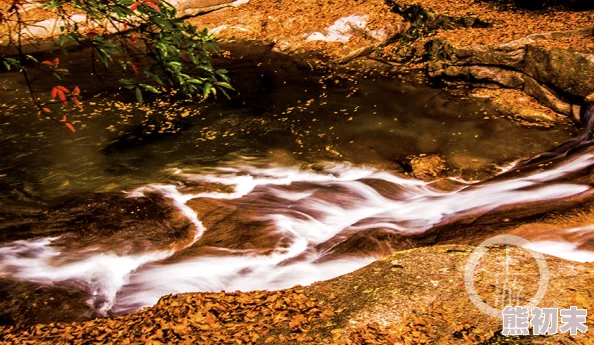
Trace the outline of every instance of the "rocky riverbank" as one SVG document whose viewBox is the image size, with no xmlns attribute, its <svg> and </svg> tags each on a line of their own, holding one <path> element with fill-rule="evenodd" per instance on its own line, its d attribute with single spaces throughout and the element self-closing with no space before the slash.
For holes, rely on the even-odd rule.
<svg viewBox="0 0 594 345">
<path fill-rule="evenodd" d="M 502 113 L 517 117 L 531 123 L 542 124 L 565 117 L 578 119 L 581 103 L 594 101 L 594 11 L 579 12 L 558 8 L 536 11 L 530 11 L 471 0 L 455 1 L 413 0 L 367 1 L 274 1 L 259 0 L 236 8 L 219 11 L 191 19 L 196 25 L 210 28 L 221 38 L 232 40 L 253 40 L 272 45 L 276 51 L 325 58 L 338 63 L 381 61 L 399 70 L 412 68 L 424 70 L 430 79 L 452 86 L 466 85 L 471 87 L 470 94 L 476 97 L 489 99 Z"/>
<path fill-rule="evenodd" d="M 338 278 L 308 286 L 273 292 L 259 291 L 244 293 L 202 293 L 165 296 L 153 307 L 128 315 L 107 319 L 103 318 L 81 323 L 53 323 L 18 329 L 0 327 L 0 337 L 4 344 L 76 344 L 80 343 L 115 344 L 143 343 L 148 344 L 278 344 L 302 343 L 309 344 L 521 344 L 592 344 L 592 332 L 574 337 L 564 334 L 542 337 L 504 337 L 500 335 L 501 321 L 484 314 L 472 305 L 464 288 L 464 275 L 466 264 L 474 247 L 456 245 L 421 248 L 400 252 L 386 257 L 362 269 Z M 580 264 L 547 257 L 549 276 L 548 290 L 541 306 L 565 308 L 572 305 L 592 309 L 594 273 L 592 264 Z M 538 272 L 534 260 L 522 250 L 493 247 L 483 259 L 475 271 L 477 290 L 485 301 L 495 300 L 497 292 L 494 288 L 495 272 L 503 270 L 502 259 L 511 258 L 511 267 L 523 277 L 519 281 L 530 290 L 538 286 Z M 594 326 L 594 318 L 590 313 L 587 323 L 590 328 Z"/>
<path fill-rule="evenodd" d="M 269 46 L 275 51 L 305 58 L 303 62 L 312 65 L 319 63 L 353 64 L 352 68 L 360 68 L 361 64 L 379 64 L 396 72 L 412 69 L 422 70 L 430 80 L 453 89 L 464 87 L 463 93 L 489 101 L 505 115 L 516 118 L 527 125 L 549 126 L 568 117 L 579 122 L 580 106 L 585 102 L 594 102 L 594 10 L 578 11 L 557 7 L 541 10 L 525 10 L 494 2 L 470 0 L 453 1 L 421 0 L 313 1 L 291 0 L 287 1 L 267 0 L 238 1 L 224 0 L 172 0 L 181 16 L 186 16 L 199 27 L 206 27 L 224 41 L 250 41 Z M 61 22 L 46 17 L 39 1 L 27 4 L 24 15 L 30 25 L 22 30 L 26 40 L 38 39 L 25 47 L 25 51 L 50 50 L 51 39 Z M 73 20 L 82 24 L 85 18 L 73 11 Z"/>
<path fill-rule="evenodd" d="M 491 344 L 593 344 L 592 332 L 574 338 L 562 333 L 549 337 L 504 338 L 500 334 L 501 322 L 480 312 L 471 303 L 464 288 L 463 273 L 474 245 L 497 233 L 513 233 L 535 241 L 567 239 L 585 251 L 592 251 L 591 232 L 565 231 L 592 225 L 593 203 L 590 191 L 564 200 L 510 205 L 460 219 L 452 218 L 420 236 L 406 236 L 386 228 L 362 232 L 332 247 L 337 254 L 364 254 L 402 250 L 351 274 L 310 286 L 270 292 L 197 293 L 165 296 L 154 306 L 129 315 L 83 321 L 95 315 L 85 303 L 69 305 L 60 298 L 43 299 L 55 293 L 64 295 L 63 288 L 18 282 L 0 277 L 0 294 L 13 290 L 26 291 L 22 300 L 12 299 L 1 305 L 8 313 L 19 314 L 24 309 L 29 322 L 46 322 L 35 326 L 23 325 L 0 327 L 0 343 L 12 344 L 109 343 L 178 343 L 197 344 L 228 343 L 278 344 L 297 343 L 323 344 L 462 343 Z M 396 72 L 414 69 L 423 71 L 429 79 L 448 86 L 451 91 L 488 99 L 503 113 L 528 125 L 549 126 L 578 115 L 580 105 L 594 100 L 593 11 L 574 12 L 556 8 L 545 11 L 530 12 L 468 0 L 448 1 L 429 0 L 359 1 L 252 0 L 248 3 L 224 1 L 179 2 L 180 12 L 193 17 L 194 24 L 207 27 L 226 41 L 249 41 L 269 46 L 276 52 L 294 56 L 301 66 L 329 64 L 355 70 L 371 64 Z M 108 196 L 93 203 L 79 202 L 72 212 L 81 216 L 72 223 L 67 213 L 55 223 L 44 214 L 34 214 L 22 220 L 20 213 L 11 225 L 31 236 L 52 236 L 67 227 L 66 239 L 89 247 L 101 241 L 114 243 L 117 235 L 141 249 L 163 246 L 187 235 L 192 226 L 173 212 L 169 203 L 158 209 L 148 200 L 126 200 L 125 207 L 111 208 Z M 550 279 L 548 292 L 540 306 L 564 308 L 572 305 L 593 310 L 594 266 L 548 257 Z M 445 176 L 450 168 L 439 155 L 421 154 L 402 158 L 401 167 L 416 178 L 430 180 Z M 244 239 L 226 244 L 221 234 L 240 224 L 231 210 L 229 218 L 214 211 L 201 219 L 211 231 L 202 239 L 207 245 L 224 244 L 228 249 L 239 242 L 247 251 L 258 247 Z M 501 270 L 501 257 L 510 253 L 495 247 L 477 272 L 476 285 L 485 301 L 496 301 L 495 273 Z M 517 249 L 511 249 L 516 268 L 528 293 L 538 285 L 533 260 Z M 234 129 L 238 133 L 255 128 L 262 131 L 285 129 L 253 120 L 247 129 L 226 118 L 208 128 L 213 134 Z M 529 169 L 545 172 L 573 156 L 569 154 L 554 158 L 537 160 Z M 267 249 L 279 239 L 267 234 L 259 235 L 246 226 L 245 230 Z M 593 184 L 590 171 L 557 178 L 588 185 Z M 188 205 L 196 210 L 232 208 L 227 201 L 211 205 L 192 202 Z M 84 287 L 72 286 L 65 293 L 84 296 Z M 326 144 L 319 146 L 333 156 L 341 153 Z M 55 318 L 80 322 L 70 323 L 46 323 Z M 312 131 L 312 137 L 326 138 L 331 135 Z M 123 219 L 132 213 L 129 223 L 112 220 Z M 88 231 L 83 234 L 74 232 L 83 226 Z M 215 140 L 215 135 L 206 135 L 204 141 Z M 594 327 L 591 311 L 587 325 Z M 107 229 L 93 227 L 101 221 Z M 81 318 L 66 318 L 75 312 Z"/>
</svg>

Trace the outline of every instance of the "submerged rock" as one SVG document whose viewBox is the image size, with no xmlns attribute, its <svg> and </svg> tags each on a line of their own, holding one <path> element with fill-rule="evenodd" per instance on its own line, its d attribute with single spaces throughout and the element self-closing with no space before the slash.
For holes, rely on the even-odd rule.
<svg viewBox="0 0 594 345">
<path fill-rule="evenodd" d="M 402 163 L 403 167 L 408 171 L 416 178 L 427 181 L 436 179 L 445 176 L 449 168 L 446 164 L 446 162 L 442 157 L 437 154 L 420 154 L 405 157 Z"/>
<path fill-rule="evenodd" d="M 14 326 L 18 327 L 40 323 L 49 323 L 59 319 L 65 322 L 79 322 L 88 320 L 96 315 L 95 310 L 84 301 L 88 296 L 87 292 L 83 287 L 72 284 L 64 284 L 60 286 L 32 283 L 0 278 L 0 326 Z"/>
</svg>

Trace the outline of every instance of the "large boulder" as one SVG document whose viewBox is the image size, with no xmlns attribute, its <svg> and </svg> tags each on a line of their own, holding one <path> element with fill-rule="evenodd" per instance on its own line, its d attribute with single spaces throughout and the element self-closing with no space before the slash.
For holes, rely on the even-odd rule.
<svg viewBox="0 0 594 345">
<path fill-rule="evenodd" d="M 558 48 L 547 48 L 542 46 L 532 45 L 528 45 L 524 48 L 526 52 L 524 60 L 523 72 L 531 76 L 541 84 L 553 85 L 557 89 L 562 92 L 574 96 L 585 98 L 594 92 L 594 55 L 580 53 Z"/>
<path fill-rule="evenodd" d="M 494 84 L 502 87 L 520 90 L 532 97 L 541 104 L 561 114 L 570 116 L 574 113 L 572 109 L 594 96 L 594 55 L 565 49 L 548 47 L 545 42 L 559 38 L 578 37 L 593 37 L 594 33 L 593 28 L 589 28 L 565 32 L 554 32 L 533 35 L 501 45 L 481 45 L 458 47 L 442 40 L 431 41 L 425 45 L 428 53 L 427 71 L 429 76 L 436 79 L 461 80 L 473 83 Z"/>
</svg>

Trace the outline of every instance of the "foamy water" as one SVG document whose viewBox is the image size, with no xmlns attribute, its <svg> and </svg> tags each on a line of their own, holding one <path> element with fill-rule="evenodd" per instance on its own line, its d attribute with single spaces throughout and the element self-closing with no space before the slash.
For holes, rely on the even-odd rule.
<svg viewBox="0 0 594 345">
<path fill-rule="evenodd" d="M 183 193 L 181 186 L 161 184 L 148 185 L 126 193 L 130 197 L 140 198 L 147 193 L 159 193 L 172 200 L 176 208 L 193 223 L 194 231 L 190 237 L 167 249 L 132 255 L 116 255 L 108 248 L 97 247 L 74 251 L 52 245 L 56 238 L 46 238 L 8 243 L 0 247 L 0 274 L 11 278 L 41 283 L 81 282 L 87 285 L 91 297 L 89 303 L 102 313 L 111 312 L 120 313 L 129 312 L 154 303 L 162 296 L 171 293 L 202 291 L 280 289 L 332 278 L 355 270 L 375 260 L 376 256 L 356 257 L 340 257 L 330 260 L 319 260 L 332 253 L 332 249 L 319 250 L 315 247 L 341 235 L 346 239 L 361 231 L 380 228 L 407 234 L 421 233 L 440 223 L 452 218 L 490 210 L 507 205 L 565 198 L 590 190 L 590 186 L 558 182 L 563 176 L 593 166 L 594 155 L 586 153 L 567 160 L 557 166 L 523 176 L 476 184 L 461 183 L 457 190 L 445 192 L 435 189 L 431 183 L 405 178 L 379 170 L 342 164 L 329 165 L 321 171 L 302 170 L 294 167 L 257 167 L 240 162 L 209 170 L 172 170 L 171 174 L 184 181 L 216 183 L 233 187 L 233 193 L 209 192 Z M 188 201 L 202 198 L 226 200 L 230 203 L 249 202 L 259 213 L 253 215 L 254 219 L 271 225 L 270 233 L 285 241 L 267 252 L 218 248 L 216 256 L 182 256 L 172 260 L 164 260 L 196 244 L 208 230 L 200 221 L 200 210 L 189 208 Z M 579 261 L 594 261 L 591 253 L 578 250 L 575 243 L 532 242 L 531 249 Z"/>
<path fill-rule="evenodd" d="M 525 248 L 568 260 L 579 262 L 594 262 L 594 252 L 581 249 L 579 247 L 594 237 L 594 225 L 590 225 L 580 227 L 572 228 L 561 231 L 557 240 L 536 240 L 529 243 Z"/>
</svg>

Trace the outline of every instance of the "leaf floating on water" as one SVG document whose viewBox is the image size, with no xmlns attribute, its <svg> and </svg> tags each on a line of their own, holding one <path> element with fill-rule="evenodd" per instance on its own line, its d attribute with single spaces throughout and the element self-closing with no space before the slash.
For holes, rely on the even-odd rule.
<svg viewBox="0 0 594 345">
<path fill-rule="evenodd" d="M 72 132 L 76 132 L 76 130 L 73 125 L 67 122 L 66 124 L 65 122 L 65 126 L 69 128 Z"/>
</svg>

